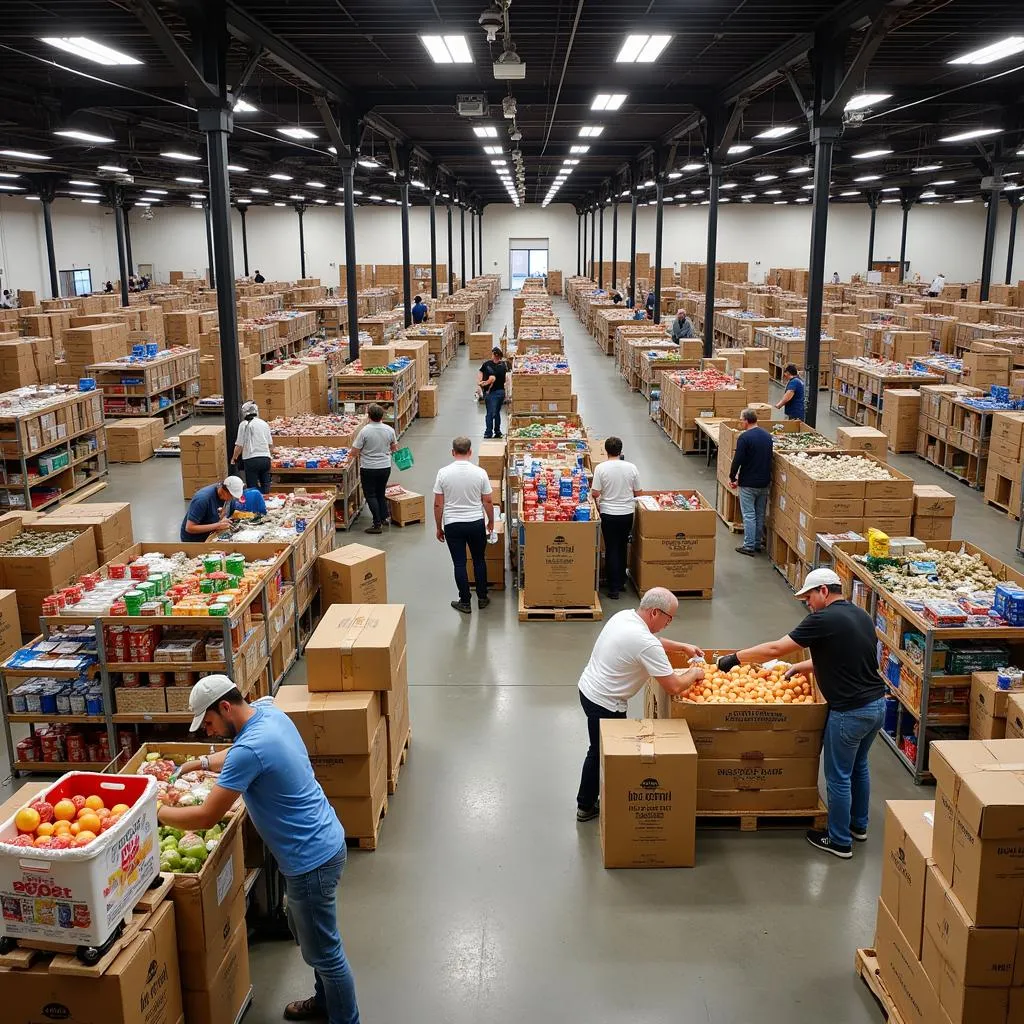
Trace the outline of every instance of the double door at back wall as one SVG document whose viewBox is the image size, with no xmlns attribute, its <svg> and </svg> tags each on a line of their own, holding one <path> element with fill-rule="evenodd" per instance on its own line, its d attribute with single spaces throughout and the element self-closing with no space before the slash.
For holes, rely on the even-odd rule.
<svg viewBox="0 0 1024 1024">
<path fill-rule="evenodd" d="M 520 288 L 527 277 L 546 277 L 548 270 L 548 238 L 523 239 L 509 238 L 509 274 L 510 286 L 514 291 Z"/>
</svg>

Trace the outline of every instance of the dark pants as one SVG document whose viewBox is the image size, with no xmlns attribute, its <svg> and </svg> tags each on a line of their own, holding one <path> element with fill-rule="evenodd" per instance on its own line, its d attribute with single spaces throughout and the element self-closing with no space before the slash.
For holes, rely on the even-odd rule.
<svg viewBox="0 0 1024 1024">
<path fill-rule="evenodd" d="M 271 459 L 267 457 L 252 457 L 243 461 L 246 488 L 258 487 L 264 495 L 269 494 L 271 483 Z"/>
<path fill-rule="evenodd" d="M 580 787 L 578 793 L 577 802 L 579 809 L 588 810 L 597 805 L 599 794 L 600 772 L 599 752 L 600 748 L 600 719 L 626 719 L 627 712 L 613 712 L 590 700 L 579 690 L 580 704 L 586 714 L 589 740 L 588 751 L 583 764 Z"/>
<path fill-rule="evenodd" d="M 456 522 L 445 525 L 444 532 L 453 563 L 455 580 L 458 590 L 460 602 L 469 603 L 471 594 L 467 571 L 467 544 L 473 563 L 476 589 L 478 598 L 483 599 L 487 597 L 488 584 L 485 557 L 487 542 L 487 534 L 485 520 L 481 519 L 474 522 Z"/>
<path fill-rule="evenodd" d="M 501 410 L 505 397 L 505 390 L 493 391 L 487 391 L 484 397 L 486 411 L 485 422 L 485 438 L 501 436 Z"/>
<path fill-rule="evenodd" d="M 633 513 L 616 515 L 602 514 L 600 521 L 605 550 L 607 584 L 609 593 L 618 593 L 625 589 L 627 546 L 633 523 Z"/>
<path fill-rule="evenodd" d="M 389 520 L 389 511 L 385 492 L 392 469 L 388 468 L 375 469 L 361 468 L 360 473 L 361 484 L 373 519 L 373 526 L 380 526 Z"/>
</svg>

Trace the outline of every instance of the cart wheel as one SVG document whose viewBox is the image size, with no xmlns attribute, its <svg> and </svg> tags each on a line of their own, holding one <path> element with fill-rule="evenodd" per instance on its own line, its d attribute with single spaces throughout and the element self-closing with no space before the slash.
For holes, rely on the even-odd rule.
<svg viewBox="0 0 1024 1024">
<path fill-rule="evenodd" d="M 79 946 L 76 951 L 76 955 L 81 962 L 88 966 L 94 966 L 100 959 L 102 954 L 98 948 L 92 947 Z"/>
<path fill-rule="evenodd" d="M 0 955 L 6 954 L 12 951 L 16 946 L 16 942 L 12 937 L 4 936 L 0 938 Z"/>
</svg>

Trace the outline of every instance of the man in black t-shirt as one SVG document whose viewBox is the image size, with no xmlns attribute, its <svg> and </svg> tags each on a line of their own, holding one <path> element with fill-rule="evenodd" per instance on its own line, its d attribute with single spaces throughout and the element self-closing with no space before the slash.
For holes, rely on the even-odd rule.
<svg viewBox="0 0 1024 1024">
<path fill-rule="evenodd" d="M 486 411 L 485 430 L 484 439 L 501 438 L 501 409 L 505 396 L 505 382 L 508 368 L 501 349 L 495 346 L 492 350 L 492 357 L 484 362 L 480 368 L 478 381 L 484 396 Z"/>
<path fill-rule="evenodd" d="M 781 638 L 719 658 L 718 667 L 725 672 L 740 664 L 755 664 L 789 655 L 805 647 L 811 651 L 811 659 L 792 666 L 786 677 L 813 669 L 818 688 L 829 706 L 823 748 L 829 814 L 827 831 L 808 830 L 807 839 L 814 847 L 844 859 L 852 858 L 852 840 L 867 840 L 870 782 L 868 758 L 870 747 L 884 722 L 885 686 L 878 668 L 874 624 L 869 614 L 843 598 L 841 579 L 833 570 L 821 568 L 810 571 L 797 595 L 810 612 L 797 627 Z"/>
</svg>

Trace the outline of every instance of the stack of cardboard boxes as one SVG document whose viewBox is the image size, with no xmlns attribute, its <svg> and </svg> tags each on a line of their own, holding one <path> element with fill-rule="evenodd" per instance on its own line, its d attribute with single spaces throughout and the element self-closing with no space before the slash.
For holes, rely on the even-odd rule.
<svg viewBox="0 0 1024 1024">
<path fill-rule="evenodd" d="M 987 501 L 1006 509 L 1013 518 L 1019 517 L 1021 505 L 1022 450 L 1024 439 L 1024 412 L 1010 411 L 998 411 L 993 414 L 989 444 L 989 454 L 985 479 L 984 497 Z"/>
<path fill-rule="evenodd" d="M 110 462 L 140 463 L 148 460 L 163 443 L 165 423 L 158 417 L 135 417 L 115 421 L 107 425 L 106 430 L 108 449 L 108 458 Z"/>
<path fill-rule="evenodd" d="M 969 739 L 974 740 L 999 739 L 1007 738 L 1008 699 L 1012 696 L 1009 691 L 999 689 L 996 683 L 997 672 L 979 671 L 972 674 L 970 702 L 970 726 Z"/>
<path fill-rule="evenodd" d="M 956 500 L 954 496 L 937 485 L 921 485 L 915 484 L 913 488 L 914 502 L 911 535 L 923 541 L 948 540 L 952 538 L 952 529 Z"/>
<path fill-rule="evenodd" d="M 56 372 L 54 342 L 50 337 L 31 336 L 0 341 L 0 391 L 7 391 L 35 384 L 56 383 Z"/>
<path fill-rule="evenodd" d="M 286 365 L 259 375 L 253 380 L 253 400 L 258 404 L 262 416 L 268 419 L 284 415 L 295 415 L 311 412 L 310 373 L 307 365 Z"/>
<path fill-rule="evenodd" d="M 889 450 L 895 453 L 912 453 L 916 451 L 921 405 L 921 392 L 913 388 L 895 388 L 886 390 L 880 426 L 881 430 L 887 436 Z"/>
<path fill-rule="evenodd" d="M 710 598 L 714 584 L 717 516 L 714 510 L 700 493 L 695 491 L 641 492 L 638 497 L 634 516 L 633 541 L 629 563 L 632 582 L 640 595 L 659 585 L 675 592 L 700 592 L 701 597 Z M 680 508 L 665 509 L 659 506 L 656 496 L 662 493 L 680 494 L 688 500 L 697 499 L 700 509 Z"/>
<path fill-rule="evenodd" d="M 175 312 L 165 312 L 163 316 L 165 336 L 168 345 L 180 345 L 191 348 L 199 348 L 199 337 L 203 331 L 200 325 L 200 312 L 194 309 Z"/>
<path fill-rule="evenodd" d="M 56 364 L 58 382 L 77 384 L 81 378 L 89 376 L 85 367 L 98 363 L 115 360 L 129 353 L 130 346 L 128 324 L 118 322 L 114 323 L 71 328 L 63 332 L 63 361 Z"/>
<path fill-rule="evenodd" d="M 112 561 L 134 543 L 131 505 L 124 502 L 90 502 L 86 503 L 63 505 L 43 515 L 39 521 L 54 525 L 62 525 L 67 527 L 88 526 L 92 528 L 97 554 L 97 561 L 100 566 Z"/>
<path fill-rule="evenodd" d="M 189 501 L 199 488 L 222 480 L 228 473 L 228 455 L 225 428 L 221 426 L 197 426 L 184 429 L 180 435 L 182 481 L 184 498 Z"/>
</svg>

